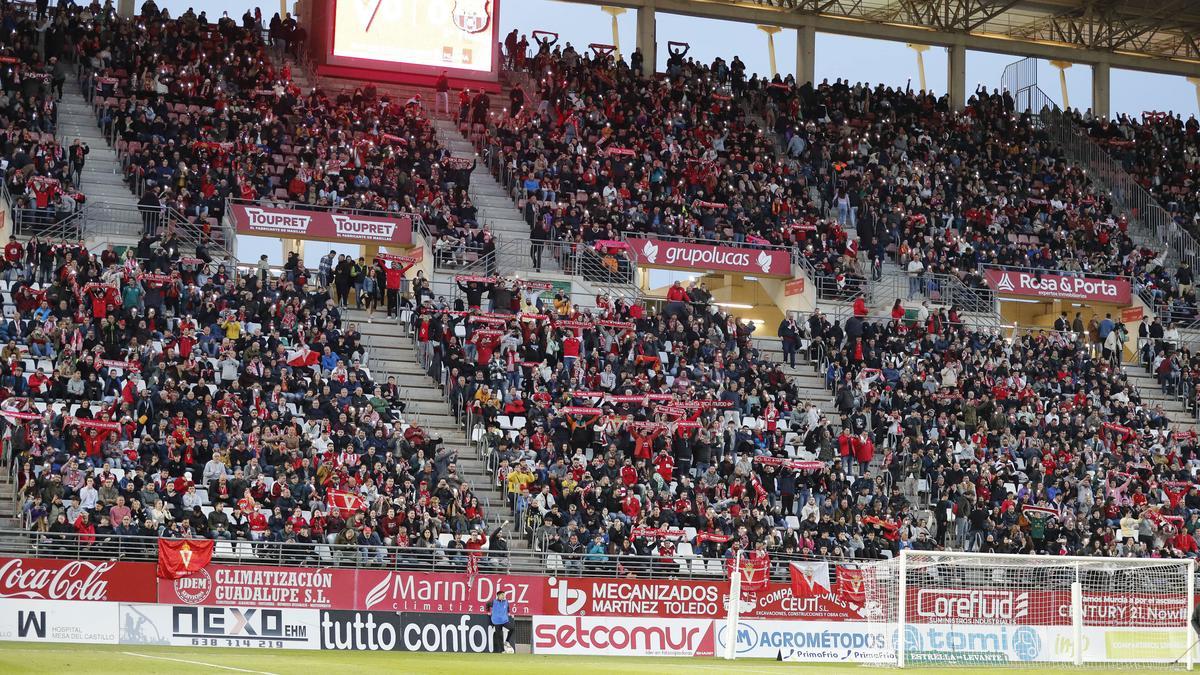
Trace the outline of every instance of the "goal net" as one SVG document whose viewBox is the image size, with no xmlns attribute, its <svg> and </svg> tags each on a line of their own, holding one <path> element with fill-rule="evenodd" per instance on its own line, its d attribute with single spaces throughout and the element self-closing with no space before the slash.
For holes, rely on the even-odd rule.
<svg viewBox="0 0 1200 675">
<path fill-rule="evenodd" d="M 1064 665 L 1142 664 L 1158 669 L 1174 663 L 1191 670 L 1195 648 L 1189 621 L 1194 605 L 1194 560 L 1094 558 L 912 551 L 907 549 L 896 558 L 863 565 L 864 618 L 893 648 L 874 657 L 879 665 L 1030 665 L 1041 663 Z"/>
</svg>

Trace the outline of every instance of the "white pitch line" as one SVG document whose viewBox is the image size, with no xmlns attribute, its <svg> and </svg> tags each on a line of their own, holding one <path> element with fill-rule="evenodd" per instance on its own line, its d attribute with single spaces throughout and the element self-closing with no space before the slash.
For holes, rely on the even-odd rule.
<svg viewBox="0 0 1200 675">
<path fill-rule="evenodd" d="M 184 659 L 158 656 L 149 655 L 131 652 L 121 652 L 121 654 L 143 658 L 183 663 L 244 673 L 250 673 L 258 675 L 277 675 L 277 674 L 264 671 L 249 670 L 235 667 Z"/>
</svg>

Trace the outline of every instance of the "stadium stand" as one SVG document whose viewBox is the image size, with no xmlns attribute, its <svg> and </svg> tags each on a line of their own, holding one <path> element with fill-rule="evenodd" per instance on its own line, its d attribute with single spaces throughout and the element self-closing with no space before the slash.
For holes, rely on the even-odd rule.
<svg viewBox="0 0 1200 675">
<path fill-rule="evenodd" d="M 788 319 L 786 355 L 755 338 L 753 325 L 718 307 L 702 284 L 678 285 L 663 302 L 601 297 L 595 310 L 582 310 L 568 298 L 547 299 L 503 269 L 448 296 L 404 294 L 388 322 L 366 322 L 387 288 L 385 263 L 328 258 L 313 272 L 296 259 L 249 269 L 192 255 L 148 219 L 141 243 L 120 255 L 46 240 L 10 241 L 4 253 L 0 378 L 23 526 L 48 553 L 107 556 L 155 537 L 215 537 L 220 558 L 277 562 L 467 567 L 479 550 L 488 569 L 507 569 L 510 553 L 529 546 L 552 572 L 721 575 L 729 552 L 762 546 L 778 561 L 794 556 L 883 559 L 905 548 L 1086 555 L 1194 556 L 1200 520 L 1195 433 L 1167 414 L 1115 357 L 1132 336 L 1111 320 L 1086 331 L 1012 334 L 970 327 L 954 310 L 830 320 L 819 313 Z M 1133 276 L 1168 297 L 1195 304 L 1187 278 L 1164 273 L 1159 253 L 1136 244 L 1110 202 L 1001 96 L 978 91 L 964 114 L 951 114 L 941 100 L 897 90 L 824 83 L 814 87 L 747 77 L 738 60 L 706 66 L 676 55 L 663 78 L 645 80 L 623 65 L 557 47 L 536 55 L 508 54 L 529 87 L 509 87 L 509 115 L 492 122 L 487 101 L 465 100 L 457 118 L 517 199 L 536 239 L 591 244 L 618 231 L 796 247 L 813 272 L 848 292 L 867 282 L 869 266 L 922 264 L 980 287 L 979 266 L 988 263 Z M 465 188 L 471 168 L 451 166 L 421 102 L 371 91 L 305 92 L 271 43 L 292 30 L 189 15 L 85 23 L 87 8 L 71 8 L 56 18 L 85 61 L 82 84 L 123 161 L 131 190 L 155 209 L 166 203 L 213 234 L 228 198 L 329 208 L 419 212 L 436 238 L 480 253 L 489 243 Z M 1192 397 L 1196 358 L 1146 334 L 1140 350 L 1165 393 Z M 10 159 L 6 184 L 19 190 L 42 171 L 68 184 L 67 164 L 24 166 Z M 6 54 L 28 49 L 27 21 L 10 5 L 4 21 L 21 27 Z M 33 122 L 10 98 L 10 117 L 30 144 Z M 31 151 L 10 137 L 11 159 Z M 32 101 L 53 101 L 40 82 Z"/>
</svg>

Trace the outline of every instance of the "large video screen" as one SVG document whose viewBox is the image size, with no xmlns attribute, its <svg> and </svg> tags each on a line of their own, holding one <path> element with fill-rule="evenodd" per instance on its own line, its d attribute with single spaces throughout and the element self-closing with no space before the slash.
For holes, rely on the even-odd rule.
<svg viewBox="0 0 1200 675">
<path fill-rule="evenodd" d="M 478 74 L 494 72 L 497 40 L 497 0 L 335 0 L 331 63 L 358 65 L 346 60 L 372 61 L 376 67 L 404 64 L 418 71 L 439 72 L 443 69 Z"/>
</svg>

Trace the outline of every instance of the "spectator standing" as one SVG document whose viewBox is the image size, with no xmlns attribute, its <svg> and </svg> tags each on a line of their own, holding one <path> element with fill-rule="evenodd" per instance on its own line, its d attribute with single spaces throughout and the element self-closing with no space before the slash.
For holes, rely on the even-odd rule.
<svg viewBox="0 0 1200 675">
<path fill-rule="evenodd" d="M 490 622 L 493 628 L 493 651 L 498 654 L 507 651 L 515 651 L 510 638 L 512 626 L 510 607 L 510 602 L 507 598 L 504 590 L 498 590 L 495 598 L 489 601 L 487 606 L 490 616 Z"/>
</svg>

